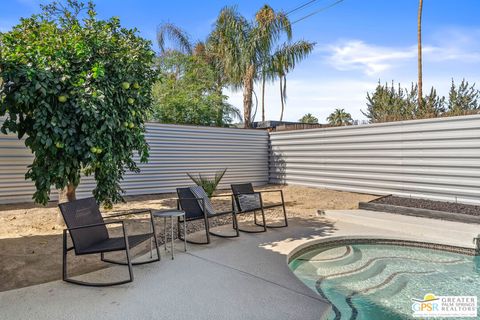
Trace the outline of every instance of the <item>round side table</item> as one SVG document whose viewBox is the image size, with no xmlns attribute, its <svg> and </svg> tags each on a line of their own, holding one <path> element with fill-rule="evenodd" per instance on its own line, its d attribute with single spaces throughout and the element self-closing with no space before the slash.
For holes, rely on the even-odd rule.
<svg viewBox="0 0 480 320">
<path fill-rule="evenodd" d="M 171 227 L 171 247 L 172 261 L 174 258 L 174 218 L 183 217 L 185 220 L 185 212 L 178 210 L 170 210 L 158 210 L 152 211 L 152 215 L 155 217 L 163 218 L 164 222 L 164 243 L 165 251 L 167 251 L 167 218 L 170 217 L 171 224 L 170 229 Z M 186 237 L 187 239 L 186 223 L 184 223 L 184 247 L 185 253 L 187 250 L 187 242 Z"/>
</svg>

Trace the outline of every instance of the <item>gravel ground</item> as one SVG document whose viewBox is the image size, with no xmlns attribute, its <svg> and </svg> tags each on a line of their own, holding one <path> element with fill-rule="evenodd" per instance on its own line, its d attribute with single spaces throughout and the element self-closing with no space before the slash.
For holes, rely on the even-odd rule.
<svg viewBox="0 0 480 320">
<path fill-rule="evenodd" d="M 446 202 L 412 198 L 408 198 L 393 196 L 386 196 L 388 197 L 381 198 L 371 201 L 373 203 L 384 204 L 407 207 L 426 209 L 455 213 L 466 214 L 476 216 L 480 216 L 480 206 L 470 205 L 458 203 Z"/>
</svg>

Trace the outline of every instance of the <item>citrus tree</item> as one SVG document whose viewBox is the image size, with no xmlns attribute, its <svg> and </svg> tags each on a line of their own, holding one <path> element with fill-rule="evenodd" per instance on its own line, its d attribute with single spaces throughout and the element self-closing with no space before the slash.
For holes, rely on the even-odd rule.
<svg viewBox="0 0 480 320">
<path fill-rule="evenodd" d="M 133 154 L 138 154 L 139 161 L 147 161 L 148 147 L 144 137 L 144 122 L 151 104 L 151 88 L 157 78 L 157 72 L 153 67 L 155 55 L 150 42 L 138 36 L 137 31 L 121 27 L 119 19 L 98 20 L 93 3 L 84 4 L 75 0 L 70 0 L 63 4 L 55 2 L 43 7 L 42 13 L 22 20 L 11 31 L 0 34 L 0 116 L 6 116 L 0 131 L 4 133 L 16 133 L 20 139 L 26 135 L 25 144 L 32 151 L 34 158 L 25 177 L 34 181 L 36 188 L 33 198 L 38 203 L 45 204 L 49 200 L 52 187 L 63 190 L 69 200 L 75 199 L 75 190 L 79 183 L 82 173 L 95 176 L 96 184 L 93 194 L 98 201 L 108 206 L 122 199 L 120 183 L 126 170 L 139 171 Z"/>
</svg>

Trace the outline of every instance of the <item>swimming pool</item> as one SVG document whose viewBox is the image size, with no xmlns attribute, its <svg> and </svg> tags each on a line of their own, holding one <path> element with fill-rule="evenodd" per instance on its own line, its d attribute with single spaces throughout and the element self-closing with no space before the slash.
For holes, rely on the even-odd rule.
<svg viewBox="0 0 480 320">
<path fill-rule="evenodd" d="M 436 249 L 390 242 L 386 243 L 378 242 L 365 243 L 353 241 L 349 243 L 318 245 L 303 250 L 294 256 L 289 265 L 295 275 L 313 290 L 332 303 L 332 311 L 326 319 L 379 320 L 412 319 L 412 299 L 423 299 L 425 295 L 430 293 L 439 296 L 478 296 L 480 300 L 480 257 L 467 254 L 449 252 Z"/>
</svg>

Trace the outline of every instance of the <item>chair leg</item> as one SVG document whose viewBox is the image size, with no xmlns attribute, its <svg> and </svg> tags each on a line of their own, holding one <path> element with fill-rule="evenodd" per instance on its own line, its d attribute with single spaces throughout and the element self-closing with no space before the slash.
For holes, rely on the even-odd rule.
<svg viewBox="0 0 480 320">
<path fill-rule="evenodd" d="M 267 230 L 265 226 L 266 225 L 262 225 L 258 223 L 255 223 L 255 221 L 254 221 L 254 225 L 261 227 L 263 228 L 259 230 L 250 230 L 238 228 L 239 231 L 247 233 L 262 233 L 267 231 Z M 262 217 L 264 218 L 264 215 L 262 210 Z M 266 220 L 262 220 L 264 221 Z"/>
<path fill-rule="evenodd" d="M 62 271 L 63 271 L 62 276 L 62 280 L 66 282 L 78 285 L 94 287 L 104 287 L 120 285 L 132 282 L 133 280 L 133 271 L 130 263 L 129 265 L 129 279 L 116 282 L 102 283 L 91 282 L 87 282 L 69 278 L 67 268 L 68 261 L 67 260 L 68 251 L 66 247 L 66 235 L 64 238 L 63 262 Z M 127 254 L 127 258 L 129 261 L 129 257 Z"/>
<path fill-rule="evenodd" d="M 158 260 L 153 260 L 150 262 L 156 261 L 160 261 L 161 259 L 160 251 L 158 245 L 158 241 L 157 236 L 154 228 L 153 230 L 153 236 L 155 244 L 156 252 L 157 252 L 157 256 Z"/>
<path fill-rule="evenodd" d="M 282 196 L 282 204 L 284 216 L 285 223 L 285 227 L 288 227 L 288 221 L 287 216 L 286 209 L 283 197 L 283 193 Z"/>
<path fill-rule="evenodd" d="M 263 207 L 261 209 L 262 220 L 264 228 L 264 231 L 268 231 L 267 230 L 266 228 L 267 228 L 266 224 L 265 213 Z"/>
<path fill-rule="evenodd" d="M 267 230 L 266 222 L 265 217 L 265 213 L 263 208 L 260 209 L 261 213 L 262 219 L 263 224 L 258 223 L 255 219 L 254 222 L 254 224 L 257 226 L 262 227 L 262 229 L 257 231 L 245 230 L 240 229 L 240 231 L 250 233 L 257 233 L 266 232 Z"/>
<path fill-rule="evenodd" d="M 237 226 L 236 228 L 234 227 L 235 233 L 234 235 L 228 235 L 220 234 L 210 231 L 208 232 L 212 235 L 223 238 L 231 238 L 238 237 L 239 235 L 238 229 L 238 224 L 236 220 L 236 213 L 234 212 L 232 212 L 232 222 L 234 226 Z"/>
<path fill-rule="evenodd" d="M 211 242 L 210 237 L 210 228 L 208 218 L 205 214 L 204 219 L 205 229 L 206 233 L 207 243 L 208 244 Z"/>
<path fill-rule="evenodd" d="M 62 278 L 65 282 L 68 277 L 67 274 L 67 239 L 66 230 L 64 230 L 63 233 L 62 260 Z"/>
<path fill-rule="evenodd" d="M 267 224 L 267 228 L 277 228 L 288 227 L 288 221 L 287 216 L 286 209 L 283 192 L 280 192 L 282 205 L 283 212 L 284 218 L 284 225 L 272 226 L 273 225 L 268 226 Z"/>
<path fill-rule="evenodd" d="M 189 239 L 186 240 L 187 243 L 199 245 L 206 245 L 210 243 L 209 241 L 209 237 L 208 232 L 206 232 L 207 236 L 207 242 L 194 241 Z M 177 225 L 178 227 L 178 239 L 182 240 L 180 241 L 185 241 L 185 238 L 181 236 L 180 231 L 180 224 L 183 223 L 185 224 L 184 228 L 185 227 L 186 229 L 186 224 L 186 220 L 181 221 L 179 217 L 178 219 Z"/>
<path fill-rule="evenodd" d="M 286 208 L 284 203 L 282 200 L 282 205 L 284 220 L 284 224 L 278 225 L 266 225 L 266 228 L 270 228 L 272 229 L 277 228 L 281 228 L 288 227 L 288 221 L 287 217 Z M 264 225 L 258 224 L 255 225 L 262 226 Z"/>
<path fill-rule="evenodd" d="M 258 223 L 257 220 L 256 211 L 258 210 L 253 210 L 254 218 L 254 225 L 261 227 L 263 228 L 260 230 L 249 230 L 238 228 L 239 231 L 247 233 L 259 233 L 266 232 L 267 230 L 265 224 L 265 215 L 263 207 L 260 208 L 263 224 Z"/>
<path fill-rule="evenodd" d="M 132 266 L 132 262 L 131 260 L 129 246 L 127 238 L 126 239 L 126 256 L 128 268 L 129 273 L 130 277 L 130 281 L 133 281 L 134 279 L 133 271 Z"/>
<path fill-rule="evenodd" d="M 240 234 L 239 231 L 239 227 L 237 219 L 237 216 L 235 212 L 233 212 L 233 218 L 232 216 L 234 228 L 236 231 L 237 238 Z"/>
</svg>

